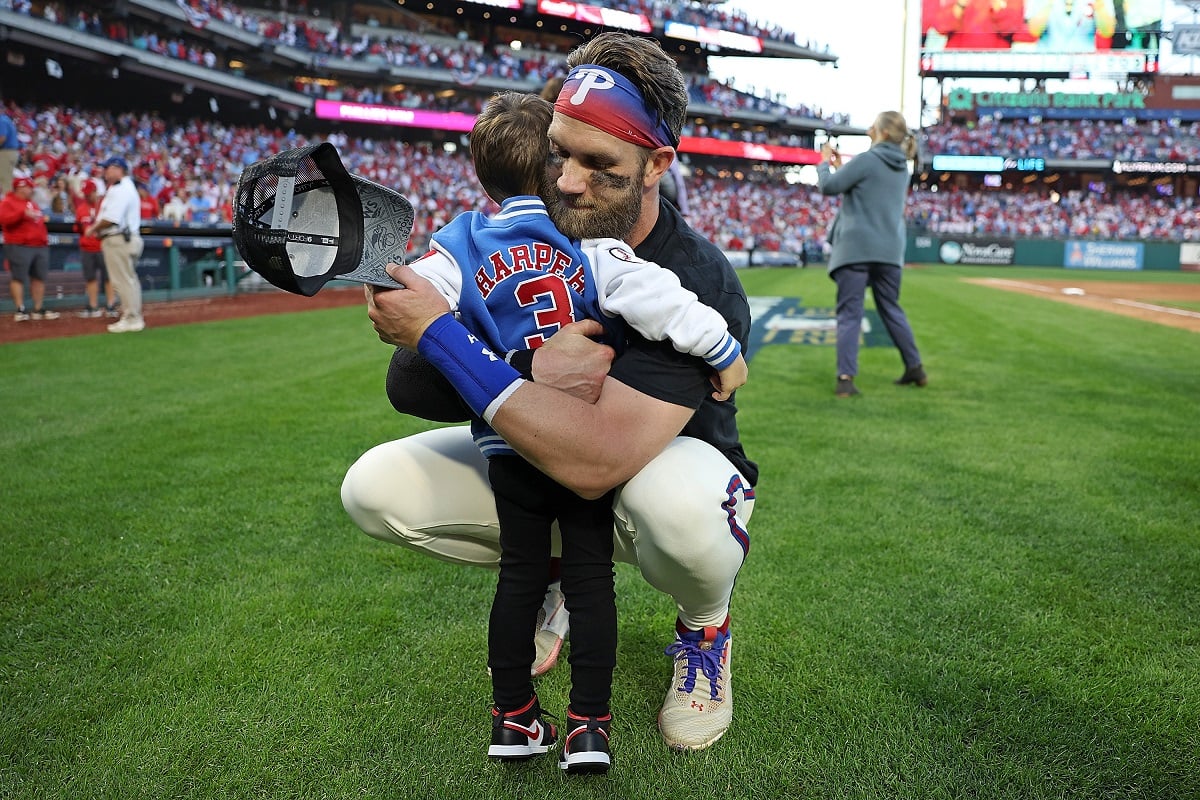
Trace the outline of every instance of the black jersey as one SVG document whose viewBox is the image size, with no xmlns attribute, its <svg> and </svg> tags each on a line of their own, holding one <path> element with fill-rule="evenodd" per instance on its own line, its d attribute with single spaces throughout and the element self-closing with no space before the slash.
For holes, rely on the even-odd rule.
<svg viewBox="0 0 1200 800">
<path fill-rule="evenodd" d="M 697 410 L 680 434 L 707 442 L 725 455 L 753 486 L 758 481 L 758 466 L 746 456 L 740 441 L 735 417 L 737 410 L 733 398 L 723 402 L 712 400 L 711 368 L 701 359 L 676 351 L 670 342 L 647 341 L 630 328 L 627 332 L 625 346 L 613 363 L 609 376 L 646 395 L 674 404 L 693 408 Z M 717 310 L 726 320 L 730 331 L 745 351 L 751 323 L 748 301 L 735 271 L 721 250 L 692 229 L 670 203 L 660 202 L 659 218 L 647 238 L 633 250 L 640 258 L 657 263 L 675 273 L 683 286 L 696 294 L 701 302 Z"/>
</svg>

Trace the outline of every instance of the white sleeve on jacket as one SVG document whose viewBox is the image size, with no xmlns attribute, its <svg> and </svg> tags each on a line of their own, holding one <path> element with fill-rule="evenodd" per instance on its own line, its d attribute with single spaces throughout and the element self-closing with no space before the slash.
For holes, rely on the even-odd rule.
<svg viewBox="0 0 1200 800">
<path fill-rule="evenodd" d="M 458 313 L 462 288 L 462 274 L 456 262 L 448 252 L 434 244 L 432 250 L 417 260 L 410 263 L 409 267 L 421 276 L 429 280 L 450 305 L 451 312 Z"/>
<path fill-rule="evenodd" d="M 726 320 L 714 309 L 700 302 L 695 294 L 682 286 L 674 273 L 656 264 L 639 259 L 626 244 L 616 239 L 586 239 L 581 242 L 581 250 L 591 266 L 601 310 L 609 316 L 619 316 L 645 338 L 656 341 L 670 340 L 676 350 L 699 357 L 718 370 L 729 366 L 741 352 L 741 346 L 729 332 Z"/>
</svg>

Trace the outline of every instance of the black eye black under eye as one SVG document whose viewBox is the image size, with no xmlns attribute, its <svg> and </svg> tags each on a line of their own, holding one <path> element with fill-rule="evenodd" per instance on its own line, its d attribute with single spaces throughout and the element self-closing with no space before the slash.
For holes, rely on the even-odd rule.
<svg viewBox="0 0 1200 800">
<path fill-rule="evenodd" d="M 631 178 L 600 170 L 594 173 L 594 182 L 605 187 L 619 189 L 628 187 L 631 182 Z"/>
</svg>

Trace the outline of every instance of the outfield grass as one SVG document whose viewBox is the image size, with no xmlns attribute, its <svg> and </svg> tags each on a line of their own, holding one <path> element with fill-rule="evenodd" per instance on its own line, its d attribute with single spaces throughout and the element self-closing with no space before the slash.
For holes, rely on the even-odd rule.
<svg viewBox="0 0 1200 800">
<path fill-rule="evenodd" d="M 763 466 L 750 555 L 734 597 L 736 723 L 716 747 L 686 756 L 665 751 L 654 718 L 667 684 L 672 605 L 625 566 L 617 568 L 621 642 L 614 694 L 614 770 L 605 778 L 565 779 L 551 758 L 514 768 L 489 763 L 485 629 L 494 576 L 428 560 L 361 535 L 342 511 L 337 491 L 345 468 L 367 447 L 427 426 L 392 412 L 381 392 L 388 351 L 355 308 L 0 347 L 3 564 L 0 577 L 0 798 L 785 798 L 1193 798 L 1200 788 L 1200 334 L 965 283 L 984 269 L 937 267 L 907 272 L 903 296 L 931 377 L 926 390 L 894 388 L 901 366 L 894 349 L 863 350 L 857 399 L 835 399 L 833 349 L 770 344 L 756 354 L 739 405 L 745 447 Z M 831 305 L 834 287 L 821 269 L 743 271 L 749 294 L 802 297 L 807 305 Z M 544 705 L 563 711 L 569 678 L 560 668 L 539 683 Z M 1006 277 L 1062 277 L 1063 271 L 1003 270 Z M 1197 275 L 1143 273 L 1137 279 L 1195 281 Z"/>
</svg>

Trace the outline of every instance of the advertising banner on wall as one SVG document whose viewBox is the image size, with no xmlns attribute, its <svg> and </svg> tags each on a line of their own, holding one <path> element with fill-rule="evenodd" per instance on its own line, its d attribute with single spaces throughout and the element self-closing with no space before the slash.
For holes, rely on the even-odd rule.
<svg viewBox="0 0 1200 800">
<path fill-rule="evenodd" d="M 1195 272 L 1200 271 L 1200 243 L 1192 242 L 1186 242 L 1180 244 L 1180 266 L 1183 271 Z"/>
<path fill-rule="evenodd" d="M 957 238 L 943 238 L 938 250 L 938 257 L 941 262 L 947 264 L 982 265 L 1010 265 L 1014 264 L 1015 248 L 1013 241 L 1009 239 L 977 237 L 959 237 Z"/>
<path fill-rule="evenodd" d="M 651 33 L 653 29 L 650 19 L 643 14 L 619 10 L 602 6 L 573 2 L 569 0 L 538 0 L 537 7 L 539 13 L 573 20 L 590 24 L 613 27 L 645 33 Z"/>
<path fill-rule="evenodd" d="M 1066 243 L 1064 265 L 1069 268 L 1125 270 L 1141 270 L 1143 265 L 1144 247 L 1141 242 L 1108 242 L 1071 240 Z"/>
<path fill-rule="evenodd" d="M 762 40 L 757 37 L 728 31 L 672 21 L 665 21 L 664 26 L 664 32 L 666 36 L 724 48 L 743 51 L 751 53 L 761 53 L 763 49 Z"/>
</svg>

